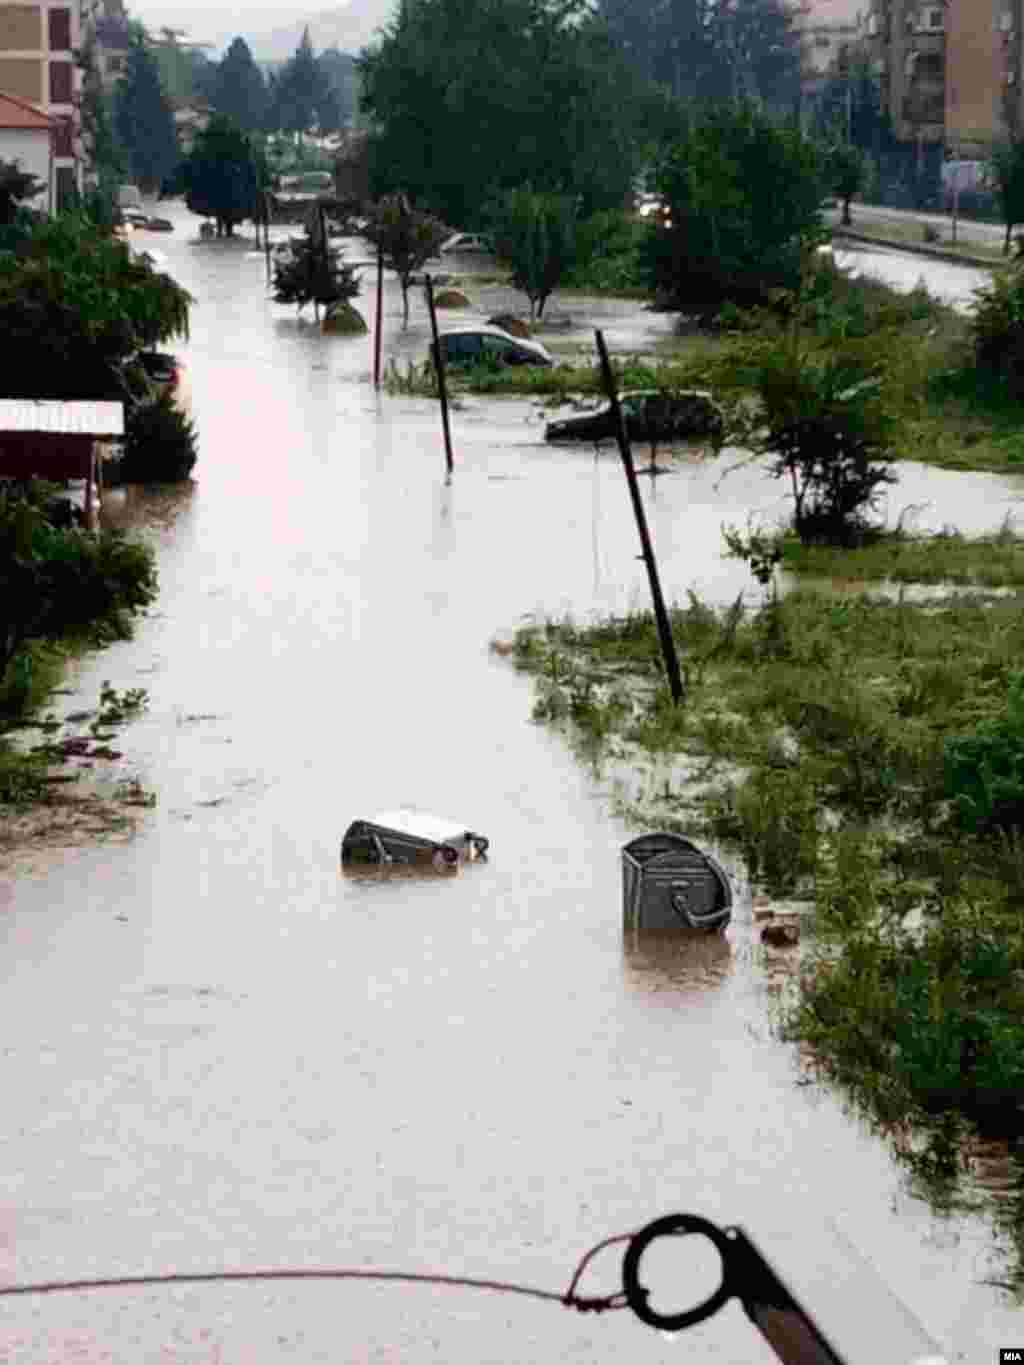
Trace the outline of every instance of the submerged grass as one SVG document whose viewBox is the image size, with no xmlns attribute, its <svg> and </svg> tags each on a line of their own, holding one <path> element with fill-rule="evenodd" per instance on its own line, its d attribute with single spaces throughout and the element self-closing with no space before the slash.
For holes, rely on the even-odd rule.
<svg viewBox="0 0 1024 1365">
<path fill-rule="evenodd" d="M 741 850 L 755 881 L 772 896 L 810 899 L 816 906 L 814 938 L 804 957 L 798 994 L 784 1009 L 784 1033 L 801 1045 L 811 1066 L 840 1085 L 853 1104 L 896 1141 L 899 1154 L 936 1199 L 952 1197 L 962 1173 L 962 1138 L 975 1127 L 1001 1134 L 1024 1126 L 1024 832 L 973 834 L 959 822 L 947 785 L 946 742 L 999 722 L 1024 654 L 1024 596 L 964 595 L 927 605 L 801 589 L 752 609 L 739 600 L 726 612 L 715 612 L 693 597 L 670 617 L 688 688 L 684 705 L 673 708 L 663 683 L 655 622 L 643 613 L 582 627 L 566 622 L 524 628 L 517 636 L 515 662 L 537 678 L 536 719 L 557 724 L 592 756 L 627 753 L 639 771 L 677 758 L 694 779 L 663 786 L 637 815 L 645 821 L 712 835 Z"/>
<path fill-rule="evenodd" d="M 980 586 L 992 588 L 1024 587 L 1024 539 L 1016 534 L 1009 522 L 996 535 L 967 538 L 953 528 L 931 536 L 912 536 L 897 531 L 884 533 L 861 547 L 845 550 L 822 545 L 804 545 L 792 534 L 781 539 L 782 565 L 786 570 L 804 576 L 845 580 Z"/>
</svg>

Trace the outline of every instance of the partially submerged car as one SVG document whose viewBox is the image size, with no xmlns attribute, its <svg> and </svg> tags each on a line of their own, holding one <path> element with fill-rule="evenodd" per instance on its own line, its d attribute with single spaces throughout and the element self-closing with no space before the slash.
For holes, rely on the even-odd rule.
<svg viewBox="0 0 1024 1365">
<path fill-rule="evenodd" d="M 346 831 L 341 844 L 341 864 L 348 865 L 398 864 L 432 866 L 438 871 L 455 870 L 461 864 L 486 857 L 490 841 L 460 822 L 428 814 L 406 807 L 380 813 L 369 819 L 354 820 Z"/>
<path fill-rule="evenodd" d="M 550 366 L 554 364 L 553 357 L 544 345 L 531 339 L 516 337 L 496 326 L 468 325 L 445 330 L 438 335 L 446 366 L 468 366 L 484 363 L 503 365 L 529 365 Z M 436 367 L 437 360 L 432 343 L 431 357 Z"/>
<path fill-rule="evenodd" d="M 472 254 L 494 256 L 494 247 L 490 238 L 482 234 L 460 232 L 452 235 L 441 244 L 439 251 L 441 255 L 452 254 Z"/>
<path fill-rule="evenodd" d="M 177 357 L 169 353 L 153 351 L 143 351 L 136 355 L 135 360 L 144 372 L 151 387 L 157 395 L 174 392 L 180 385 L 182 376 L 183 364 Z"/>
<path fill-rule="evenodd" d="M 724 416 L 708 391 L 694 390 L 671 393 L 654 390 L 633 390 L 620 395 L 619 401 L 627 436 L 631 440 L 662 442 L 698 437 L 709 437 L 716 441 L 721 439 L 724 428 Z M 575 417 L 549 422 L 545 429 L 545 440 L 550 441 L 592 441 L 612 440 L 616 436 L 611 403 L 607 401 L 603 406 Z"/>
</svg>

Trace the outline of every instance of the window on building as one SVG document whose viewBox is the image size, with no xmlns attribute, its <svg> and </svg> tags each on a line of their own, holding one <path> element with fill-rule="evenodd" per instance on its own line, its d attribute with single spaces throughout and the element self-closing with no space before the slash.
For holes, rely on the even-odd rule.
<svg viewBox="0 0 1024 1365">
<path fill-rule="evenodd" d="M 75 170 L 71 167 L 59 167 L 56 171 L 56 209 L 58 213 L 72 207 L 77 197 L 77 183 Z"/>
<path fill-rule="evenodd" d="M 49 64 L 50 102 L 56 104 L 68 104 L 72 103 L 73 69 L 72 63 L 55 61 Z"/>
<path fill-rule="evenodd" d="M 56 125 L 53 138 L 53 152 L 55 157 L 64 158 L 71 158 L 73 154 L 73 127 L 70 119 L 62 119 Z"/>
<path fill-rule="evenodd" d="M 72 48 L 71 27 L 71 10 L 66 8 L 57 8 L 49 10 L 49 45 L 51 52 L 58 51 L 68 51 Z"/>
</svg>

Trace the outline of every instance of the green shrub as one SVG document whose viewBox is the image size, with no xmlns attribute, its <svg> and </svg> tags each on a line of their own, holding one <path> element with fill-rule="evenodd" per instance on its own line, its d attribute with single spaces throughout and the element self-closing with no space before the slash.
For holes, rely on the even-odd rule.
<svg viewBox="0 0 1024 1365">
<path fill-rule="evenodd" d="M 1024 261 L 1008 269 L 994 273 L 991 285 L 975 290 L 975 304 L 971 326 L 977 365 L 1005 379 L 1015 397 L 1024 395 Z"/>
<path fill-rule="evenodd" d="M 871 367 L 854 358 L 832 353 L 820 355 L 805 351 L 796 343 L 788 346 L 765 346 L 754 372 L 754 387 L 762 405 L 756 414 L 740 414 L 734 440 L 773 457 L 772 474 L 789 482 L 794 501 L 794 527 L 802 542 L 851 545 L 861 542 L 869 529 L 868 516 L 875 508 L 880 491 L 897 478 L 880 458 L 888 454 L 892 423 L 879 391 L 880 384 Z"/>
<path fill-rule="evenodd" d="M 961 824 L 973 832 L 1024 828 L 1024 674 L 1017 674 L 1011 683 L 1005 717 L 982 722 L 973 734 L 947 739 L 944 749 L 946 790 L 954 802 Z"/>
<path fill-rule="evenodd" d="M 128 411 L 121 469 L 123 481 L 136 483 L 181 481 L 188 478 L 197 459 L 195 426 L 170 395 L 165 393 L 153 400 L 137 404 Z"/>
<path fill-rule="evenodd" d="M 651 225 L 633 220 L 621 210 L 604 210 L 579 223 L 576 233 L 576 261 L 563 282 L 571 288 L 605 291 L 639 291 L 647 288 L 648 280 L 643 258 L 643 244 L 653 230 Z"/>
<path fill-rule="evenodd" d="M 156 573 L 151 549 L 127 539 L 122 532 L 105 531 L 98 535 L 52 526 L 39 503 L 41 485 L 24 488 L 0 488 L 0 683 L 5 685 L 15 670 L 7 700 L 14 705 L 31 694 L 33 660 L 25 655 L 32 641 L 56 640 L 70 633 L 89 633 L 93 639 L 126 636 L 129 616 L 148 605 L 156 595 Z"/>
</svg>

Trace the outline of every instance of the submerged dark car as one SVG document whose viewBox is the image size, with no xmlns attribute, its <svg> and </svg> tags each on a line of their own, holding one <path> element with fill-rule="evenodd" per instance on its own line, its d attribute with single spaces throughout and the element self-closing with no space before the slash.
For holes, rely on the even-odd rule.
<svg viewBox="0 0 1024 1365">
<path fill-rule="evenodd" d="M 653 390 L 638 390 L 624 393 L 619 400 L 629 440 L 664 442 L 699 437 L 709 437 L 716 441 L 721 438 L 724 427 L 723 414 L 709 392 L 698 390 L 670 393 Z M 582 440 L 596 442 L 615 439 L 611 404 L 607 403 L 599 409 L 547 424 L 544 438 L 549 441 L 571 441 Z"/>
<path fill-rule="evenodd" d="M 425 865 L 441 871 L 454 870 L 462 863 L 475 861 L 486 857 L 490 842 L 485 837 L 457 821 L 407 808 L 398 808 L 372 817 L 353 821 L 345 832 L 341 847 L 342 865 L 381 864 Z"/>
</svg>

